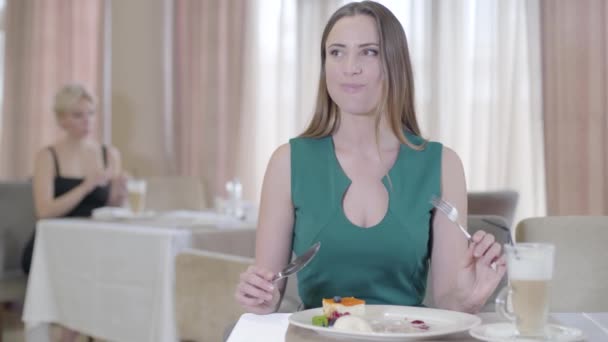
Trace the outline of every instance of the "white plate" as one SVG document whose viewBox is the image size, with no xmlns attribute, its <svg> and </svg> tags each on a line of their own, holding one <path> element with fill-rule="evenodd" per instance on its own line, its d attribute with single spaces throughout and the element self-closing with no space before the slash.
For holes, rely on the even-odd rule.
<svg viewBox="0 0 608 342">
<path fill-rule="evenodd" d="M 422 320 L 429 326 L 429 330 L 404 333 L 384 333 L 376 332 L 368 333 L 337 330 L 332 327 L 322 327 L 312 325 L 312 316 L 322 315 L 322 308 L 316 308 L 294 313 L 289 318 L 290 324 L 303 328 L 313 330 L 320 334 L 344 339 L 355 338 L 377 341 L 409 341 L 423 339 L 451 334 L 466 331 L 480 324 L 481 320 L 479 317 L 469 314 L 459 312 L 419 307 L 398 306 L 388 305 L 366 305 L 366 313 L 364 318 L 369 321 L 374 320 Z"/>
<path fill-rule="evenodd" d="M 156 213 L 153 211 L 146 211 L 139 213 L 133 213 L 130 209 L 126 208 L 116 207 L 104 207 L 93 210 L 92 214 L 92 218 L 96 220 L 120 220 L 143 219 L 149 219 L 155 217 Z"/>
<path fill-rule="evenodd" d="M 539 339 L 524 338 L 515 336 L 516 331 L 514 324 L 507 322 L 503 322 L 501 323 L 496 323 L 480 325 L 470 330 L 470 334 L 474 337 L 483 341 L 500 342 L 538 342 Z M 548 324 L 548 331 L 549 334 L 546 340 L 549 341 L 561 342 L 580 341 L 586 337 L 580 329 L 569 327 L 552 324 Z"/>
<path fill-rule="evenodd" d="M 129 216 L 127 216 L 127 219 L 148 219 L 155 218 L 157 215 L 158 214 L 154 211 L 142 211 L 144 212 L 137 213 L 131 212 Z"/>
</svg>

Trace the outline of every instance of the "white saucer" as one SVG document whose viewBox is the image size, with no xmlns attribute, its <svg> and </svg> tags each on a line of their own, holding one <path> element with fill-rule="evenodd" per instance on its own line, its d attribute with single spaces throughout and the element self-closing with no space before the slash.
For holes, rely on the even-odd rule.
<svg viewBox="0 0 608 342">
<path fill-rule="evenodd" d="M 110 221 L 115 220 L 147 219 L 154 218 L 157 214 L 153 211 L 146 211 L 139 213 L 135 213 L 130 210 L 131 209 L 119 207 L 101 207 L 93 210 L 92 215 L 92 219 L 99 220 L 106 220 Z"/>
<path fill-rule="evenodd" d="M 584 339 L 585 335 L 580 329 L 553 324 L 548 324 L 548 330 L 549 334 L 547 338 L 543 339 L 539 339 L 518 337 L 514 336 L 516 332 L 514 324 L 506 322 L 499 323 L 485 324 L 473 328 L 469 331 L 472 336 L 479 340 L 495 342 L 527 342 L 550 341 L 561 342 L 580 341 Z"/>
</svg>

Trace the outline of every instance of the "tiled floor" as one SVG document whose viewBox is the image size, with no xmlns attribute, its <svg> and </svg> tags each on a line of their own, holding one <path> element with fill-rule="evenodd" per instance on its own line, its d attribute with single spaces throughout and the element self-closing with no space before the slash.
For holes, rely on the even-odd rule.
<svg viewBox="0 0 608 342">
<path fill-rule="evenodd" d="M 9 311 L 5 311 L 4 322 L 4 329 L 0 329 L 0 331 L 3 335 L 2 334 L 3 338 L 2 342 L 25 342 L 24 333 L 24 328 L 23 324 L 21 320 L 21 313 L 14 310 Z M 60 341 L 61 332 L 58 327 L 51 327 L 51 341 Z M 85 342 L 88 340 L 83 336 L 79 336 L 76 341 L 79 342 Z M 102 342 L 96 339 L 95 342 Z"/>
<path fill-rule="evenodd" d="M 4 318 L 4 329 L 0 329 L 0 331 L 3 335 L 3 342 L 24 342 L 23 325 L 20 318 L 20 313 L 12 310 L 5 313 Z"/>
</svg>

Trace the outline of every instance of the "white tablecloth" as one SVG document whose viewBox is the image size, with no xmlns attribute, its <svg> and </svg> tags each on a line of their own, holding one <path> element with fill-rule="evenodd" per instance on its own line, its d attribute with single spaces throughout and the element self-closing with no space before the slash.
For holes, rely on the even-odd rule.
<svg viewBox="0 0 608 342">
<path fill-rule="evenodd" d="M 106 222 L 83 219 L 50 219 L 39 221 L 23 316 L 26 327 L 26 339 L 31 340 L 45 339 L 45 324 L 54 322 L 99 338 L 114 341 L 176 341 L 176 332 L 174 313 L 174 256 L 190 244 L 190 230 L 158 227 L 135 223 Z"/>
<path fill-rule="evenodd" d="M 289 325 L 288 320 L 289 314 L 276 314 L 264 315 L 244 314 L 240 318 L 229 337 L 228 342 L 278 342 L 285 341 L 285 335 Z M 608 341 L 608 313 L 552 313 L 550 319 L 555 323 L 580 329 L 585 333 L 588 342 L 604 342 Z M 436 340 L 455 341 L 478 341 L 466 334 L 461 334 L 457 336 L 452 336 Z M 499 321 L 496 313 L 481 313 L 480 316 L 484 323 Z"/>
</svg>

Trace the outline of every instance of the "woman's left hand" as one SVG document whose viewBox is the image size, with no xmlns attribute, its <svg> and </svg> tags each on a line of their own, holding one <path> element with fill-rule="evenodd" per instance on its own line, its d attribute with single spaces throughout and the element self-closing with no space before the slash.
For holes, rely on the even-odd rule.
<svg viewBox="0 0 608 342">
<path fill-rule="evenodd" d="M 501 253 L 501 245 L 495 242 L 495 237 L 491 234 L 481 230 L 473 235 L 468 247 L 467 253 L 463 259 L 461 271 L 458 272 L 457 281 L 457 287 L 461 290 L 465 297 L 465 303 L 470 307 L 470 311 L 475 312 L 479 311 L 496 288 L 504 275 L 506 271 L 506 261 L 504 257 Z"/>
<path fill-rule="evenodd" d="M 125 202 L 128 193 L 127 190 L 127 177 L 125 174 L 121 174 L 116 176 L 111 179 L 109 205 L 114 206 L 122 206 Z"/>
</svg>

